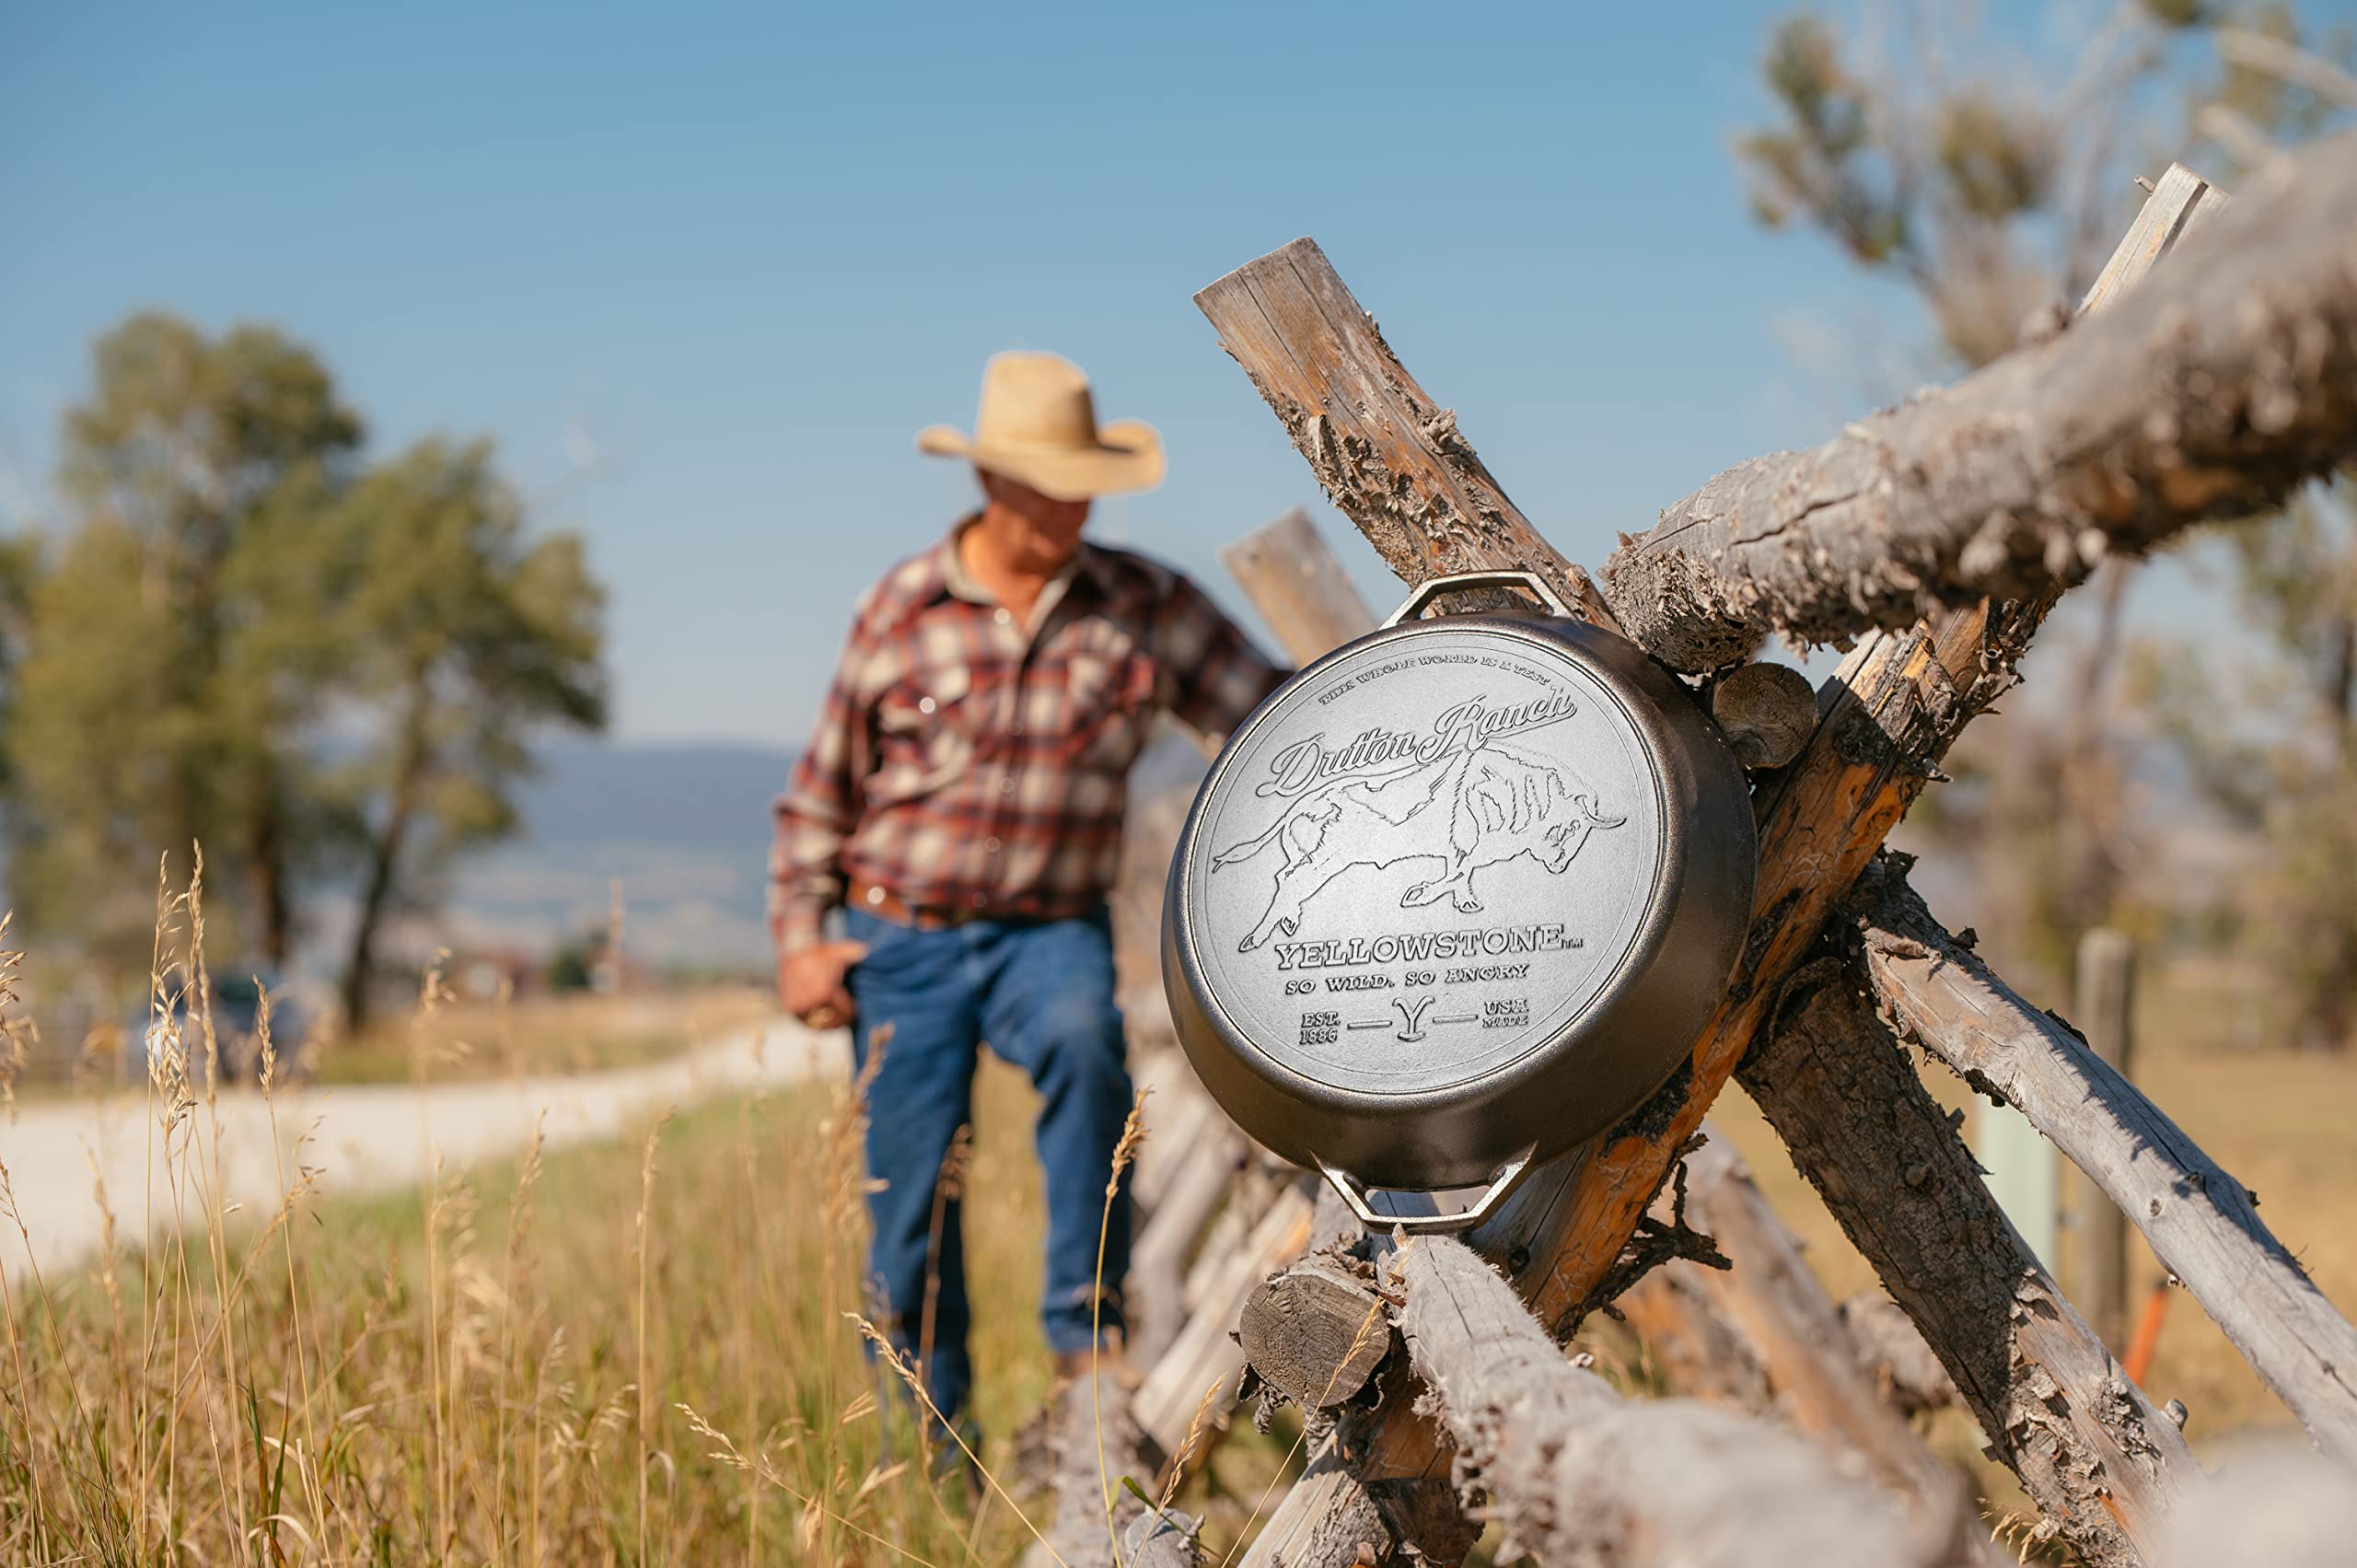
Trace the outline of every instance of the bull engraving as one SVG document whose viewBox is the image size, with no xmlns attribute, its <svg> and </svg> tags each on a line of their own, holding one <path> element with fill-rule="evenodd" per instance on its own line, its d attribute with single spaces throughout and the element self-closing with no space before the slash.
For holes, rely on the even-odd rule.
<svg viewBox="0 0 2357 1568">
<path fill-rule="evenodd" d="M 1605 816 L 1595 793 L 1572 791 L 1558 770 L 1517 749 L 1493 741 L 1378 775 L 1336 781 L 1300 796 L 1261 833 L 1216 853 L 1209 865 L 1213 874 L 1277 847 L 1283 858 L 1267 908 L 1237 947 L 1250 952 L 1277 935 L 1296 936 L 1305 908 L 1334 879 L 1361 864 L 1384 868 L 1408 860 L 1438 860 L 1441 873 L 1405 888 L 1399 907 L 1422 907 L 1447 896 L 1458 912 L 1479 912 L 1483 907 L 1472 878 L 1483 867 L 1528 854 L 1552 875 L 1563 873 L 1594 830 L 1621 826 L 1627 818 Z"/>
</svg>

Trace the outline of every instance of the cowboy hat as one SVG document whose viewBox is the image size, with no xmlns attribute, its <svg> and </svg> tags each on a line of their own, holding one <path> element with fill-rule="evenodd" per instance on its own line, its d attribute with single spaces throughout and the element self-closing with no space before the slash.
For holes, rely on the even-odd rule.
<svg viewBox="0 0 2357 1568">
<path fill-rule="evenodd" d="M 986 365 L 972 437 L 948 425 L 932 425 L 917 434 L 917 448 L 931 455 L 964 458 L 981 469 L 1017 481 L 1054 499 L 1071 501 L 1105 494 L 1149 489 L 1159 483 L 1166 469 L 1160 438 L 1152 426 L 1133 419 L 1097 424 L 1087 377 L 1076 366 L 1051 353 L 1012 352 L 996 354 Z"/>
</svg>

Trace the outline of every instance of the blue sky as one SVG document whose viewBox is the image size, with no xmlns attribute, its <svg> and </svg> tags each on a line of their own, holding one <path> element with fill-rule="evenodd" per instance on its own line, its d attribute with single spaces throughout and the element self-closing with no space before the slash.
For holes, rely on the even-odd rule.
<svg viewBox="0 0 2357 1568">
<path fill-rule="evenodd" d="M 323 352 L 384 451 L 432 432 L 489 433 L 545 522 L 583 528 L 610 590 L 619 735 L 800 742 L 856 593 L 888 563 L 935 539 L 973 494 L 969 474 L 911 448 L 921 424 L 970 422 L 982 360 L 1004 347 L 1054 348 L 1091 371 L 1103 413 L 1155 422 L 1171 453 L 1163 488 L 1099 508 L 1098 535 L 1174 561 L 1236 605 L 1214 550 L 1295 504 L 1307 505 L 1380 607 L 1398 590 L 1317 488 L 1189 296 L 1217 274 L 1300 234 L 1315 235 L 1429 391 L 1446 403 L 1526 511 L 1573 558 L 1591 562 L 1724 465 L 1763 449 L 1819 440 L 1864 394 L 1794 358 L 1794 322 L 1918 333 L 1912 308 L 1805 237 L 1763 233 L 1747 216 L 1728 142 L 1764 112 L 1755 62 L 1779 6 L 1713 0 L 1677 6 L 14 6 L 0 29 L 0 521 L 46 517 L 58 413 L 85 386 L 87 340 L 134 308 L 165 305 L 215 328 L 244 318 L 277 321 Z M 2061 22 L 2026 5 L 2000 48 L 2043 58 Z"/>
</svg>

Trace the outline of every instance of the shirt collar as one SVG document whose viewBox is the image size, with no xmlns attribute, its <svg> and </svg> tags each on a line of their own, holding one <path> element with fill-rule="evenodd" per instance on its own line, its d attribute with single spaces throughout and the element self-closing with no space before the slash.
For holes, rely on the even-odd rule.
<svg viewBox="0 0 2357 1568">
<path fill-rule="evenodd" d="M 965 570 L 958 544 L 964 532 L 981 519 L 979 510 L 961 517 L 932 552 L 942 591 L 961 600 L 993 607 L 998 602 Z M 1112 564 L 1106 553 L 1086 539 L 1081 540 L 1074 557 L 1043 590 L 1034 619 L 1043 624 L 1049 612 L 1065 597 L 1075 578 L 1085 576 L 1101 590 L 1111 587 Z"/>
</svg>

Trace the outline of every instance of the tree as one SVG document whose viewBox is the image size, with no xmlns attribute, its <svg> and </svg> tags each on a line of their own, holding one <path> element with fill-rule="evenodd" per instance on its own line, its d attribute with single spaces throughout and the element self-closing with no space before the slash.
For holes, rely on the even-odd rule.
<svg viewBox="0 0 2357 1568">
<path fill-rule="evenodd" d="M 2270 634 L 2255 655 L 2230 661 L 2189 642 L 2165 639 L 2140 651 L 2142 696 L 2204 795 L 2258 841 L 2255 867 L 2229 894 L 2230 913 L 2246 947 L 2270 975 L 2292 1037 L 2305 1050 L 2344 1050 L 2357 1043 L 2357 518 L 2347 477 L 2330 487 L 2313 489 L 2271 523 L 2247 528 L 2231 537 L 2240 602 L 2249 620 Z"/>
<path fill-rule="evenodd" d="M 282 656 L 303 640 L 292 627 L 319 617 L 319 604 L 289 571 L 288 546 L 308 540 L 353 468 L 363 430 L 316 354 L 269 328 L 240 326 L 215 338 L 168 314 L 135 316 L 95 344 L 93 393 L 66 415 L 61 484 L 77 519 L 54 564 L 29 591 L 27 652 L 15 684 L 12 879 L 30 929 L 75 937 L 113 967 L 145 964 L 152 890 L 136 867 L 204 839 L 217 883 L 240 894 L 216 904 L 215 939 L 283 963 L 294 937 L 291 885 L 326 846 L 296 816 L 301 731 L 327 694 L 319 664 Z"/>
<path fill-rule="evenodd" d="M 2113 7 L 2087 36 L 2061 83 L 2039 87 L 2002 64 L 1958 71 L 1956 38 L 1935 35 L 1940 12 L 1923 11 L 1876 55 L 1815 15 L 1794 16 L 1772 32 L 1761 66 L 1777 122 L 1739 138 L 1736 148 L 1762 222 L 1812 228 L 1860 267 L 1903 280 L 1923 302 L 1937 336 L 1927 370 L 1974 369 L 2061 319 L 2084 292 L 2135 198 L 2126 176 L 2164 145 L 2228 165 L 2265 151 L 2267 135 L 2305 138 L 2325 126 L 2332 108 L 2325 94 L 2249 63 L 2303 37 L 2293 11 L 2278 4 L 2233 8 L 2185 0 L 2143 0 Z M 2146 846 L 2125 787 L 2130 772 L 2116 736 L 2118 694 L 2110 681 L 2136 566 L 2119 561 L 2105 565 L 2076 628 L 2076 670 L 2059 706 L 2014 712 L 2003 734 L 1976 732 L 1950 764 L 1962 788 L 1942 793 L 1917 829 L 1974 859 L 1985 896 L 2001 908 L 1998 942 L 2016 959 L 2061 971 L 2088 925 L 2121 919 Z M 2165 101 L 2182 106 L 2177 123 L 2154 111 Z"/>
<path fill-rule="evenodd" d="M 389 914 L 425 900 L 454 854 L 515 830 L 514 783 L 530 769 L 528 740 L 534 727 L 552 723 L 592 729 L 603 726 L 607 696 L 600 660 L 603 593 L 586 571 L 580 538 L 569 532 L 529 538 L 519 501 L 493 471 L 489 446 L 427 440 L 367 474 L 339 509 L 336 524 L 352 592 L 340 610 L 340 644 L 350 652 L 348 690 L 366 715 L 370 737 L 360 755 L 338 770 L 333 784 L 363 837 L 361 900 L 343 988 L 350 1022 L 356 1028 L 368 1015 L 378 937 Z"/>
</svg>

